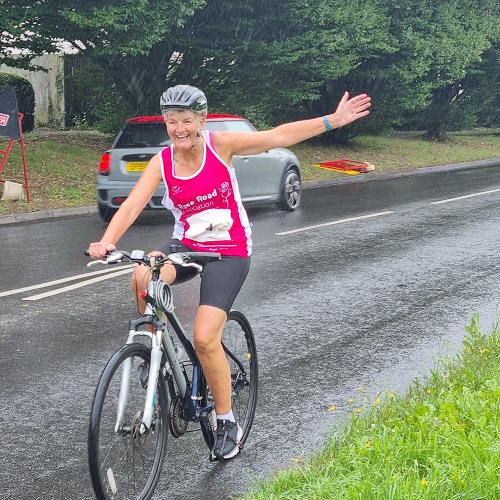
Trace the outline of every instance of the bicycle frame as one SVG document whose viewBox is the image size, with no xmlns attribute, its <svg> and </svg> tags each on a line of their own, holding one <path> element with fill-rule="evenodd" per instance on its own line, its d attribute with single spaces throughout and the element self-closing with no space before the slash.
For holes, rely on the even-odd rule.
<svg viewBox="0 0 500 500">
<path fill-rule="evenodd" d="M 165 312 L 147 303 L 144 317 L 130 321 L 129 333 L 126 344 L 134 343 L 137 336 L 148 336 L 151 340 L 151 357 L 146 398 L 140 431 L 141 435 L 149 432 L 152 420 L 155 401 L 155 391 L 160 373 L 163 346 L 178 391 L 184 403 L 184 407 L 187 412 L 188 419 L 195 420 L 207 417 L 215 407 L 213 403 L 203 408 L 199 407 L 198 387 L 201 380 L 201 366 L 191 342 L 187 339 L 183 327 L 173 311 Z M 120 432 L 127 403 L 132 367 L 132 358 L 124 363 L 119 397 L 118 402 L 115 432 Z M 189 361 L 193 363 L 193 371 L 191 383 L 189 388 L 172 340 L 167 329 L 167 324 L 171 325 L 189 358 Z M 152 325 L 153 332 L 137 329 L 144 324 Z M 151 281 L 148 286 L 148 291 L 153 292 Z"/>
<path fill-rule="evenodd" d="M 169 432 L 174 438 L 180 438 L 184 433 L 200 430 L 204 441 L 210 451 L 208 460 L 225 460 L 233 457 L 243 448 L 253 423 L 257 403 L 258 373 L 257 353 L 253 332 L 247 318 L 236 310 L 229 311 L 223 332 L 225 339 L 221 344 L 227 361 L 231 380 L 231 404 L 238 422 L 234 446 L 229 453 L 224 447 L 219 453 L 217 445 L 223 428 L 218 426 L 215 403 L 190 334 L 187 336 L 181 323 L 174 312 L 174 299 L 171 286 L 161 279 L 160 271 L 165 264 L 194 267 L 200 275 L 206 262 L 222 259 L 220 254 L 208 252 L 178 252 L 172 244 L 170 255 L 146 255 L 143 250 L 115 251 L 88 264 L 113 264 L 124 260 L 146 266 L 146 273 L 141 267 L 134 279 L 143 315 L 130 320 L 126 343 L 112 355 L 101 374 L 94 394 L 88 428 L 88 463 L 93 488 L 97 498 L 151 498 L 158 482 L 168 446 L 167 440 Z M 143 287 L 145 275 L 149 277 L 145 291 Z"/>
</svg>

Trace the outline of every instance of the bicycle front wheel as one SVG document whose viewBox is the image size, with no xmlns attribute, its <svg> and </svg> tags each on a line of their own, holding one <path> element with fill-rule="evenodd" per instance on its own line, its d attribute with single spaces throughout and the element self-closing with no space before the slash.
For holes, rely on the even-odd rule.
<svg viewBox="0 0 500 500">
<path fill-rule="evenodd" d="M 141 425 L 146 395 L 147 376 L 150 364 L 150 349 L 141 344 L 135 343 L 121 347 L 112 357 L 107 364 L 101 376 L 96 389 L 91 411 L 88 438 L 88 461 L 93 488 L 97 498 L 106 500 L 129 499 L 145 500 L 151 498 L 158 481 L 164 459 L 169 417 L 167 393 L 163 377 L 159 376 L 154 401 L 154 412 L 150 428 L 141 434 Z M 122 381 L 126 377 L 128 381 L 128 396 L 122 417 L 118 420 L 117 411 Z"/>
<path fill-rule="evenodd" d="M 223 331 L 222 340 L 224 350 L 230 367 L 232 387 L 232 410 L 237 421 L 243 430 L 243 434 L 240 442 L 241 446 L 245 443 L 250 431 L 255 415 L 257 401 L 258 383 L 258 366 L 257 351 L 253 332 L 247 319 L 241 312 L 233 310 L 229 313 L 227 321 Z"/>
</svg>

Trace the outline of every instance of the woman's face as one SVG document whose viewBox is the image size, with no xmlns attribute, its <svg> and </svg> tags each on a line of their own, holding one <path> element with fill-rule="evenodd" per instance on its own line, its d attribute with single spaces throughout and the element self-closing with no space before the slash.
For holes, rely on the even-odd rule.
<svg viewBox="0 0 500 500">
<path fill-rule="evenodd" d="M 175 147 L 181 150 L 189 150 L 194 146 L 197 139 L 197 135 L 204 123 L 204 117 L 197 115 L 195 112 L 186 110 L 187 111 L 169 111 L 165 113 L 164 118 L 167 128 L 167 132 Z"/>
</svg>

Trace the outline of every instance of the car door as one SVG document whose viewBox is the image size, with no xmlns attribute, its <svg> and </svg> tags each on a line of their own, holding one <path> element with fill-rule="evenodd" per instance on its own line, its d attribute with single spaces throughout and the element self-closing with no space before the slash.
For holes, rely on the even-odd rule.
<svg viewBox="0 0 500 500">
<path fill-rule="evenodd" d="M 279 186 L 282 173 L 281 163 L 276 154 L 271 151 L 253 155 L 233 157 L 233 166 L 235 170 L 242 198 L 260 199 L 264 200 L 275 195 L 279 192 Z"/>
</svg>

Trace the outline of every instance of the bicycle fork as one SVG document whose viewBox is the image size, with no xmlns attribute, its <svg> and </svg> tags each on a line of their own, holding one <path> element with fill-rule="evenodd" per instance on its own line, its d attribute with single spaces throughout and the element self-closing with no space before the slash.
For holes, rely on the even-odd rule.
<svg viewBox="0 0 500 500">
<path fill-rule="evenodd" d="M 140 433 L 143 434 L 147 433 L 150 429 L 153 416 L 156 397 L 156 390 L 160 368 L 162 353 L 161 347 L 162 331 L 156 331 L 152 337 L 151 357 L 150 364 L 148 382 L 145 405 L 142 422 L 140 428 Z"/>
<path fill-rule="evenodd" d="M 156 390 L 160 369 L 162 354 L 161 346 L 162 340 L 162 330 L 158 330 L 150 335 L 152 344 L 151 349 L 151 356 L 149 368 L 148 381 L 145 404 L 140 429 L 140 434 L 142 435 L 148 432 L 150 428 L 154 412 L 154 407 L 156 400 Z M 127 404 L 132 370 L 133 358 L 129 358 L 124 361 L 117 410 L 117 416 L 115 426 L 115 433 L 120 432 L 124 419 L 124 415 Z M 136 330 L 130 330 L 127 344 L 132 343 L 136 334 Z"/>
</svg>

